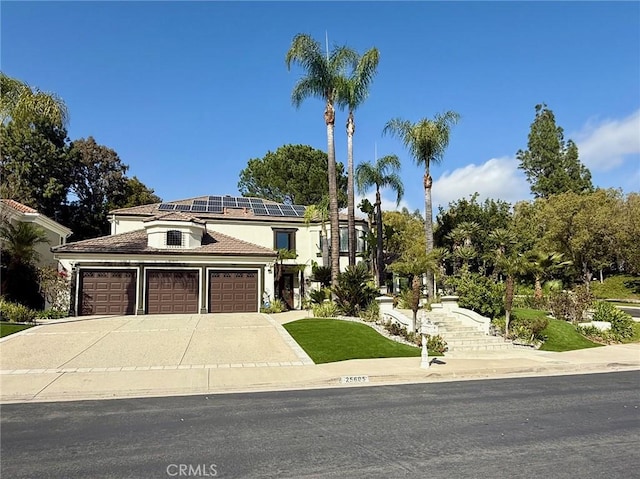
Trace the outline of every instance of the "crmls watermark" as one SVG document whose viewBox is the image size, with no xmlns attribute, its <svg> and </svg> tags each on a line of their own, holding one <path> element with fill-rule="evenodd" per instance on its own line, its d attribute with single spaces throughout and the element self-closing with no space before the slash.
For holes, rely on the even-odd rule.
<svg viewBox="0 0 640 479">
<path fill-rule="evenodd" d="M 167 475 L 171 477 L 217 477 L 217 464 L 169 464 L 166 468 Z"/>
</svg>

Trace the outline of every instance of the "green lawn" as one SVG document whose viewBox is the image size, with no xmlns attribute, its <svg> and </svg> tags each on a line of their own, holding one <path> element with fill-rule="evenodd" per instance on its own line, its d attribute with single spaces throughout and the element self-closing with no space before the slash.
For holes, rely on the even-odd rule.
<svg viewBox="0 0 640 479">
<path fill-rule="evenodd" d="M 32 327 L 32 325 L 22 325 L 5 322 L 0 322 L 0 337 L 4 337 L 9 335 L 23 330 Z"/>
<path fill-rule="evenodd" d="M 353 359 L 387 358 L 394 357 L 415 357 L 420 356 L 421 352 L 420 348 L 401 344 L 384 337 L 370 327 L 360 323 L 331 319 L 304 319 L 284 324 L 285 328 L 316 364 Z"/>
<path fill-rule="evenodd" d="M 543 334 L 548 338 L 539 349 L 547 351 L 555 351 L 559 352 L 603 346 L 589 340 L 577 332 L 576 328 L 570 323 L 562 320 L 550 319 L 547 328 L 543 329 Z"/>
<path fill-rule="evenodd" d="M 616 275 L 604 279 L 602 284 L 598 281 L 593 281 L 591 284 L 592 291 L 596 298 L 603 299 L 640 299 L 640 277 L 627 275 Z"/>
<path fill-rule="evenodd" d="M 565 321 L 553 319 L 549 318 L 549 322 L 547 327 L 541 332 L 547 338 L 540 348 L 541 350 L 558 352 L 597 347 L 602 345 L 593 342 L 581 335 L 572 324 Z M 547 317 L 547 312 L 533 309 L 514 308 L 513 312 L 518 318 L 527 319 L 532 319 L 538 317 Z"/>
</svg>

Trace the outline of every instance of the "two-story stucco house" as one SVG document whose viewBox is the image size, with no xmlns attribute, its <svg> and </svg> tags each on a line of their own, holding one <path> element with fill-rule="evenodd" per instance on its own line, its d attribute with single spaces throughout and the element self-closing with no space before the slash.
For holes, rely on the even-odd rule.
<svg viewBox="0 0 640 479">
<path fill-rule="evenodd" d="M 305 206 L 281 204 L 256 198 L 225 196 L 206 196 L 195 198 L 115 210 L 111 212 L 111 235 L 67 244 L 53 248 L 56 257 L 71 274 L 73 294 L 72 314 L 149 314 L 168 313 L 257 312 L 266 299 L 281 298 L 289 308 L 300 308 L 305 290 L 308 286 L 313 262 L 321 263 L 320 251 L 321 225 L 316 222 L 307 224 L 304 219 Z M 278 259 L 277 251 L 283 249 L 295 251 L 295 259 Z M 341 242 L 341 269 L 347 266 L 346 241 Z M 366 228 L 366 223 L 358 219 L 357 228 L 362 233 Z M 341 219 L 341 229 L 346 227 L 346 218 Z"/>
</svg>

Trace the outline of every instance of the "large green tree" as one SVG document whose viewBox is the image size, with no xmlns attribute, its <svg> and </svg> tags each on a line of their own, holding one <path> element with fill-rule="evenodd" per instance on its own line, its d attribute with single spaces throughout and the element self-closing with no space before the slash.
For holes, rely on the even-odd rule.
<svg viewBox="0 0 640 479">
<path fill-rule="evenodd" d="M 424 118 L 415 123 L 398 118 L 390 120 L 384 128 L 383 133 L 388 133 L 400 139 L 418 165 L 425 168 L 423 183 L 425 199 L 425 225 L 426 251 L 427 255 L 434 249 L 433 226 L 433 213 L 431 193 L 433 181 L 430 171 L 431 165 L 442 161 L 449 142 L 451 128 L 459 121 L 460 115 L 452 111 L 448 111 L 442 114 L 437 114 L 433 120 Z M 433 272 L 427 272 L 427 289 L 430 300 L 434 298 Z"/>
<path fill-rule="evenodd" d="M 520 163 L 520 168 L 524 171 L 528 181 L 531 185 L 531 191 L 534 196 L 546 198 L 552 195 L 567 192 L 582 193 L 592 190 L 591 173 L 580 161 L 578 157 L 578 148 L 572 140 L 565 141 L 563 129 L 556 125 L 555 117 L 553 111 L 547 108 L 547 104 L 537 104 L 535 108 L 535 118 L 532 124 L 528 138 L 528 150 L 519 150 L 516 156 Z"/>
<path fill-rule="evenodd" d="M 127 208 L 135 206 L 158 203 L 159 203 L 163 200 L 153 192 L 155 191 L 148 187 L 135 176 L 126 179 L 125 189 L 123 193 L 119 198 L 113 198 L 110 206 L 113 208 Z"/>
<path fill-rule="evenodd" d="M 383 286 L 385 278 L 385 269 L 383 247 L 383 228 L 380 190 L 383 188 L 389 188 L 396 193 L 396 202 L 399 204 L 404 193 L 404 189 L 402 181 L 398 173 L 400 169 L 400 161 L 396 155 L 388 155 L 378 159 L 374 164 L 368 162 L 364 162 L 358 165 L 355 172 L 356 185 L 360 194 L 364 194 L 370 187 L 375 187 L 376 197 L 374 205 L 376 212 L 377 245 L 375 269 L 377 273 L 377 278 L 378 286 Z"/>
<path fill-rule="evenodd" d="M 274 152 L 269 151 L 263 158 L 250 159 L 245 169 L 240 172 L 240 179 L 238 183 L 238 189 L 243 196 L 257 197 L 288 204 L 311 205 L 318 204 L 324 197 L 328 197 L 328 157 L 326 153 L 307 145 L 285 145 L 280 147 Z M 336 163 L 336 170 L 337 187 L 339 196 L 339 204 L 345 204 L 346 200 L 347 179 L 343 172 L 343 167 L 342 163 Z"/>
<path fill-rule="evenodd" d="M 347 204 L 348 226 L 348 256 L 350 265 L 355 265 L 357 244 L 355 225 L 354 171 L 353 152 L 353 136 L 355 132 L 355 110 L 362 105 L 368 96 L 371 82 L 376 73 L 379 60 L 379 52 L 375 47 L 365 53 L 362 57 L 358 58 L 357 63 L 350 76 L 342 79 L 338 95 L 338 103 L 342 106 L 346 106 L 349 112 L 346 125 L 347 139 L 347 175 L 348 179 L 347 192 L 348 199 Z"/>
<path fill-rule="evenodd" d="M 461 244 L 454 244 L 456 235 L 452 233 L 463 223 L 474 223 L 478 225 L 478 231 L 489 233 L 498 229 L 508 229 L 511 221 L 511 205 L 503 200 L 486 199 L 482 202 L 478 201 L 479 193 L 475 193 L 467 198 L 463 198 L 449 203 L 448 208 L 439 207 L 434 232 L 434 242 L 436 246 L 448 248 L 451 252 L 458 246 L 465 246 Z M 489 270 L 491 265 L 489 263 L 495 246 L 491 237 L 487 234 L 474 234 L 472 240 L 476 253 L 475 258 L 470 263 L 471 271 Z M 453 270 L 453 265 L 449 264 L 449 270 Z"/>
<path fill-rule="evenodd" d="M 113 206 L 126 201 L 127 182 L 126 173 L 128 166 L 122 163 L 117 153 L 113 150 L 97 143 L 93 137 L 72 142 L 70 151 L 73 167 L 71 194 L 75 199 L 69 204 L 69 227 L 73 230 L 74 240 L 90 238 L 109 234 L 108 212 Z"/>
<path fill-rule="evenodd" d="M 65 200 L 69 183 L 69 164 L 67 158 L 67 133 L 65 129 L 69 115 L 65 103 L 57 95 L 34 88 L 19 80 L 0 72 L 0 148 L 2 152 L 0 167 L 0 196 L 7 198 L 11 198 L 34 208 L 48 216 L 57 217 L 60 211 L 60 206 Z"/>
<path fill-rule="evenodd" d="M 0 195 L 5 198 L 10 198 L 34 208 L 45 215 L 58 220 L 61 206 L 66 200 L 71 176 L 71 166 L 68 155 L 67 133 L 65 129 L 45 119 L 27 124 L 12 120 L 5 124 L 0 125 L 0 146 L 1 152 L 0 175 Z"/>
<path fill-rule="evenodd" d="M 337 280 L 340 269 L 339 264 L 340 239 L 339 228 L 339 215 L 337 191 L 337 179 L 334 136 L 335 120 L 335 103 L 337 99 L 340 78 L 343 77 L 348 66 L 353 64 L 358 54 L 346 47 L 338 47 L 324 53 L 320 44 L 307 34 L 298 34 L 294 38 L 285 58 L 286 66 L 290 69 L 292 64 L 296 64 L 304 71 L 304 75 L 297 80 L 292 92 L 292 103 L 298 108 L 306 98 L 313 97 L 323 100 L 325 104 L 324 119 L 327 133 L 328 175 L 328 190 L 330 202 L 331 257 L 332 285 L 337 287 Z"/>
</svg>

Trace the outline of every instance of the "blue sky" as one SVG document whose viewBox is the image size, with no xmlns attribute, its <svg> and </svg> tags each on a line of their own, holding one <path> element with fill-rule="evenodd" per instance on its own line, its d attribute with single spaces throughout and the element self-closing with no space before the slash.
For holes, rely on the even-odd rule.
<svg viewBox="0 0 640 479">
<path fill-rule="evenodd" d="M 284 57 L 296 33 L 307 33 L 323 43 L 327 33 L 330 46 L 346 44 L 362 53 L 373 45 L 380 50 L 380 65 L 367 102 L 356 112 L 355 162 L 373 161 L 377 145 L 377 155 L 396 154 L 401 158 L 405 194 L 402 206 L 423 209 L 422 173 L 396 139 L 381 136 L 385 123 L 394 116 L 414 121 L 451 109 L 463 116 L 453 131 L 443 164 L 432 167 L 434 203 L 443 205 L 477 191 L 482 196 L 512 201 L 530 198 L 529 187 L 514 158 L 518 149 L 525 147 L 536 104 L 544 102 L 555 112 L 557 124 L 579 145 L 581 159 L 591 170 L 596 186 L 622 188 L 625 192 L 640 191 L 640 3 L 636 2 L 212 2 L 3 2 L 1 6 L 1 68 L 4 73 L 62 97 L 70 108 L 69 138 L 76 139 L 93 136 L 99 143 L 113 148 L 136 176 L 167 201 L 209 194 L 236 194 L 239 173 L 251 158 L 259 158 L 285 144 L 306 144 L 327 151 L 322 101 L 310 98 L 298 110 L 291 105 L 290 94 L 300 70 L 287 71 Z M 346 162 L 345 112 L 338 112 L 336 122 L 336 159 Z"/>
</svg>

